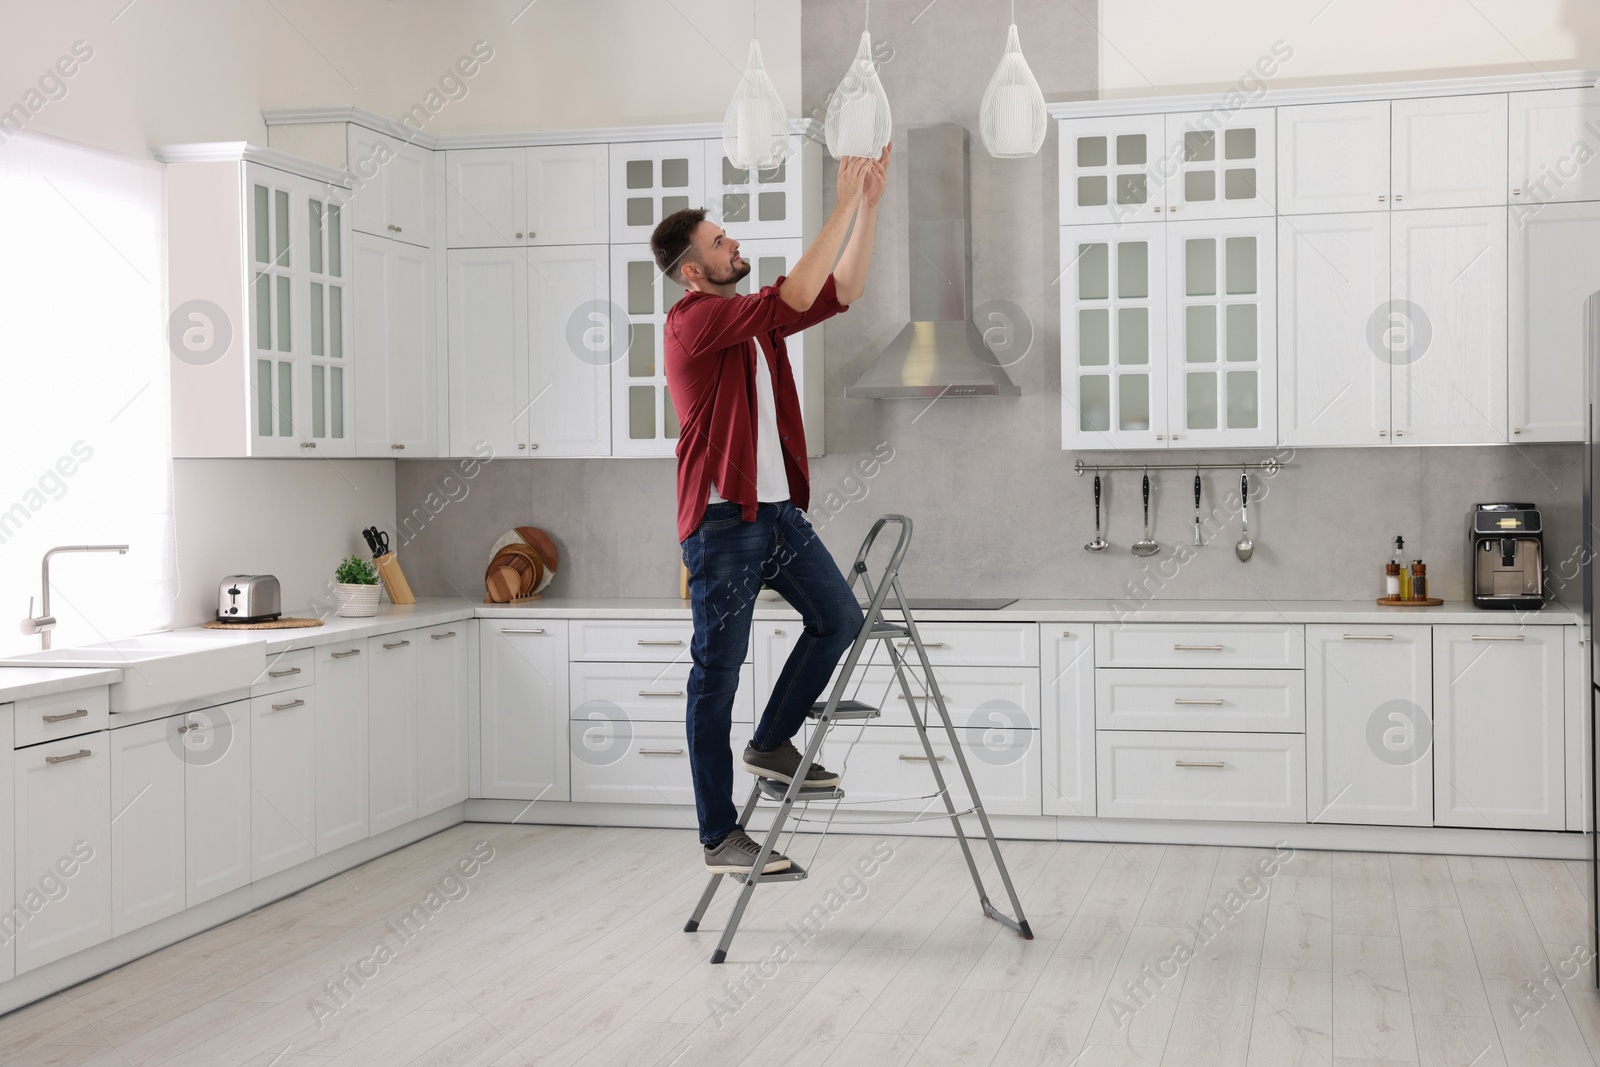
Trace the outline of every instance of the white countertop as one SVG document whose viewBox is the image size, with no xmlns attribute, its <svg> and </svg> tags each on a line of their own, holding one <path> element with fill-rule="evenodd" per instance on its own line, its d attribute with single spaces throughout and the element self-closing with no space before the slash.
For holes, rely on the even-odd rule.
<svg viewBox="0 0 1600 1067">
<path fill-rule="evenodd" d="M 123 671 L 115 668 L 7 667 L 0 667 L 0 703 L 8 703 L 19 700 L 115 684 L 122 680 Z"/>
</svg>

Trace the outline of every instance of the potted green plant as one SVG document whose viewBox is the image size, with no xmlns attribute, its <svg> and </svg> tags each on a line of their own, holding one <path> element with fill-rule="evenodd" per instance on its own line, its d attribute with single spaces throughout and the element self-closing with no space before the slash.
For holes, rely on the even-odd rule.
<svg viewBox="0 0 1600 1067">
<path fill-rule="evenodd" d="M 342 617 L 364 617 L 376 615 L 379 602 L 380 587 L 376 568 L 372 562 L 353 555 L 344 559 L 337 567 L 335 576 L 336 586 L 335 594 L 337 603 L 336 614 Z"/>
</svg>

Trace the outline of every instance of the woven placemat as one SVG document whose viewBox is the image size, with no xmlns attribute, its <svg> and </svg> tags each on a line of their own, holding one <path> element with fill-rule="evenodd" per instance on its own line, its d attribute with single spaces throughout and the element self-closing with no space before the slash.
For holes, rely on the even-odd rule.
<svg viewBox="0 0 1600 1067">
<path fill-rule="evenodd" d="M 249 630 L 252 629 L 279 629 L 315 627 L 323 625 L 322 620 L 313 618 L 281 617 L 279 619 L 262 622 L 238 623 L 215 621 L 207 621 L 202 624 L 204 628 Z"/>
</svg>

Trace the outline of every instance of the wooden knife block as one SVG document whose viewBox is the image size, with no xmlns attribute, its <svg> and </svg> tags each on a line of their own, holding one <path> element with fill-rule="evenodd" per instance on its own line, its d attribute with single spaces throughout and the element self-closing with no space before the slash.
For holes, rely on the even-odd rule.
<svg viewBox="0 0 1600 1067">
<path fill-rule="evenodd" d="M 375 563 L 393 604 L 415 604 L 415 598 L 403 573 L 395 553 L 391 551 L 376 558 Z"/>
</svg>

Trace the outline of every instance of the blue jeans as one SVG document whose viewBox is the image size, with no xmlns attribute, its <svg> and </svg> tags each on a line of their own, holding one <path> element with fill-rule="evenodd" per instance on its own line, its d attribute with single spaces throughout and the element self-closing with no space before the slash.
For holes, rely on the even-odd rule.
<svg viewBox="0 0 1600 1067">
<path fill-rule="evenodd" d="M 688 571 L 695 629 L 691 649 L 693 661 L 687 687 L 687 737 L 701 843 L 712 848 L 739 825 L 733 801 L 732 711 L 751 630 L 757 593 L 765 583 L 802 614 L 802 633 L 779 676 L 750 744 L 768 753 L 796 735 L 843 653 L 855 641 L 864 617 L 857 599 L 802 511 L 785 501 L 759 504 L 755 522 L 742 522 L 739 505 L 728 501 L 709 505 L 698 529 L 680 544 Z"/>
</svg>

